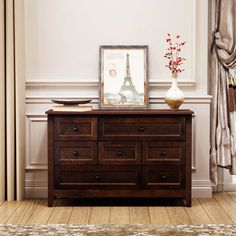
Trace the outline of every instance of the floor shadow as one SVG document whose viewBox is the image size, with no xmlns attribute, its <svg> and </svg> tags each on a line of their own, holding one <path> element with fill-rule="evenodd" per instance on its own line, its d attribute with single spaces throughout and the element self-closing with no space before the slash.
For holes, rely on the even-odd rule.
<svg viewBox="0 0 236 236">
<path fill-rule="evenodd" d="M 54 206 L 161 206 L 185 206 L 185 205 L 182 199 L 164 198 L 113 198 L 84 198 L 80 199 L 57 199 L 54 204 Z"/>
</svg>

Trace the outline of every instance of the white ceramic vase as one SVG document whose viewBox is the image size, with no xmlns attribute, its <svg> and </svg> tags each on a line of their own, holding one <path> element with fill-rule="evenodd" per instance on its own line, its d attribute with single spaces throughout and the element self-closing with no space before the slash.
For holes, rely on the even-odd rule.
<svg viewBox="0 0 236 236">
<path fill-rule="evenodd" d="M 180 90 L 178 86 L 177 77 L 172 76 L 172 83 L 171 87 L 167 92 L 164 98 L 165 101 L 169 106 L 172 110 L 176 110 L 179 109 L 179 108 L 184 101 L 185 95 L 184 97 L 184 93 Z"/>
</svg>

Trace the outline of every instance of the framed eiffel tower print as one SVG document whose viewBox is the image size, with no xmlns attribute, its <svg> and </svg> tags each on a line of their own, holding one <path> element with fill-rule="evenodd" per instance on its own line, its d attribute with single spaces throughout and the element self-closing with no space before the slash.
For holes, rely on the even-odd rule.
<svg viewBox="0 0 236 236">
<path fill-rule="evenodd" d="M 148 108 L 148 46 L 100 46 L 100 108 L 133 109 Z"/>
</svg>

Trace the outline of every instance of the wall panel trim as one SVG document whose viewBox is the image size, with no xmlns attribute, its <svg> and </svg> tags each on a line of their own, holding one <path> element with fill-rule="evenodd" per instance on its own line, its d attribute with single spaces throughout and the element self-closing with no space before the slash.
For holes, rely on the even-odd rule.
<svg viewBox="0 0 236 236">
<path fill-rule="evenodd" d="M 49 96 L 51 95 L 43 96 L 33 96 L 30 95 L 26 96 L 26 104 L 52 104 L 54 103 L 50 100 L 53 99 L 90 99 L 92 100 L 91 104 L 99 104 L 99 100 L 98 96 L 81 96 L 77 97 L 73 96 Z M 187 104 L 210 104 L 211 102 L 212 96 L 208 95 L 204 95 L 206 96 L 186 96 L 185 99 L 184 103 Z M 164 98 L 164 96 L 149 96 L 149 103 L 152 104 L 163 104 L 165 103 Z"/>
<path fill-rule="evenodd" d="M 47 116 L 45 115 L 37 114 L 39 115 L 34 114 L 34 115 L 27 114 L 26 117 L 26 156 L 25 169 L 28 170 L 46 170 L 47 168 L 47 163 L 45 162 L 38 162 L 34 161 L 32 155 L 31 156 L 32 150 L 30 149 L 35 147 L 35 144 L 30 143 L 32 142 L 32 141 L 30 137 L 33 132 L 34 132 L 36 136 L 38 134 L 33 130 L 32 125 L 33 122 L 47 122 Z"/>
<path fill-rule="evenodd" d="M 68 87 L 81 86 L 90 86 L 99 87 L 99 83 L 98 80 L 85 80 L 81 81 L 75 80 L 69 80 L 66 78 L 62 80 L 35 80 L 37 79 L 27 80 L 26 83 L 26 88 L 35 87 L 60 87 L 64 86 Z M 171 84 L 171 79 L 161 79 L 163 80 L 157 79 L 149 80 L 149 85 L 150 87 L 154 86 L 158 86 L 169 87 Z M 196 85 L 196 81 L 194 80 L 180 80 L 179 79 L 178 84 L 180 87 L 195 87 Z"/>
</svg>

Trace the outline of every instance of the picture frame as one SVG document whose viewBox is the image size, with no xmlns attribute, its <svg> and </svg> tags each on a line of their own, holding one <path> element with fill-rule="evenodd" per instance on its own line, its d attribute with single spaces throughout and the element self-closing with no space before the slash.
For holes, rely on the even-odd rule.
<svg viewBox="0 0 236 236">
<path fill-rule="evenodd" d="M 99 105 L 101 109 L 148 109 L 148 48 L 147 44 L 142 46 L 100 46 L 100 80 Z"/>
</svg>

